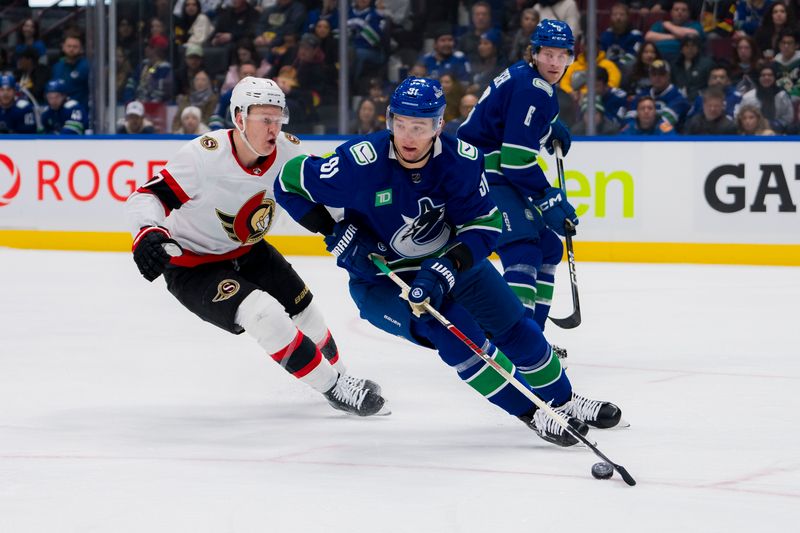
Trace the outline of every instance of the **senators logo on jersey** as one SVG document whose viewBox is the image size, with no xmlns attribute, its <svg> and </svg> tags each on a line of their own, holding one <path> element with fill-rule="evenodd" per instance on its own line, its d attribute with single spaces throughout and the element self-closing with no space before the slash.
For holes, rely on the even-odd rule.
<svg viewBox="0 0 800 533">
<path fill-rule="evenodd" d="M 275 200 L 265 198 L 266 191 L 260 191 L 254 195 L 241 207 L 235 215 L 228 214 L 216 209 L 217 216 L 229 238 L 235 242 L 246 245 L 252 244 L 260 240 L 269 230 L 275 214 Z"/>
</svg>

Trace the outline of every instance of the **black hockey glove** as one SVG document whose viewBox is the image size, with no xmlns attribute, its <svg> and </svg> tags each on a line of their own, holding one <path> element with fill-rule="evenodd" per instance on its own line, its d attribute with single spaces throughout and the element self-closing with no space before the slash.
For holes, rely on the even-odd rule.
<svg viewBox="0 0 800 533">
<path fill-rule="evenodd" d="M 423 303 L 428 302 L 433 308 L 438 309 L 441 305 L 445 295 L 453 288 L 456 282 L 457 271 L 451 260 L 445 257 L 426 259 L 421 265 L 420 270 L 410 286 L 408 300 L 414 315 L 421 318 L 430 318 Z"/>
<path fill-rule="evenodd" d="M 567 201 L 561 189 L 552 187 L 549 187 L 536 196 L 532 198 L 533 204 L 538 208 L 541 213 L 545 223 L 551 230 L 562 236 L 566 235 L 565 223 L 568 219 L 571 223 L 569 231 L 569 235 L 574 235 L 575 231 L 574 227 L 579 223 L 574 207 Z"/>
<path fill-rule="evenodd" d="M 137 267 L 144 278 L 151 282 L 163 273 L 172 256 L 181 254 L 182 250 L 176 241 L 170 238 L 168 230 L 159 226 L 147 226 L 142 228 L 133 243 L 133 254 Z"/>
<path fill-rule="evenodd" d="M 545 147 L 549 154 L 554 154 L 553 140 L 557 140 L 560 142 L 563 156 L 566 156 L 571 146 L 571 134 L 565 123 L 559 119 L 551 124 L 551 134 L 548 138 L 545 144 Z"/>
<path fill-rule="evenodd" d="M 387 248 L 366 231 L 359 228 L 346 220 L 342 220 L 334 226 L 333 233 L 324 238 L 327 250 L 336 257 L 337 265 L 362 278 L 367 279 L 374 278 L 379 272 L 370 258 L 370 254 L 377 254 L 384 255 Z"/>
</svg>

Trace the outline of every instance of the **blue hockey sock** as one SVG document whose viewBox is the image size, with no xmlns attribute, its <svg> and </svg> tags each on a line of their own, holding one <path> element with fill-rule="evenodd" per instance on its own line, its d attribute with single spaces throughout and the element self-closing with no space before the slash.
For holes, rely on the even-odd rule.
<svg viewBox="0 0 800 533">
<path fill-rule="evenodd" d="M 533 318 L 542 330 L 544 330 L 551 306 L 553 297 L 556 265 L 544 264 L 540 270 L 536 281 L 537 285 L 535 293 L 536 297 Z"/>
<path fill-rule="evenodd" d="M 535 308 L 537 300 L 537 272 L 536 268 L 530 265 L 522 264 L 515 264 L 506 268 L 503 277 L 511 289 L 523 305 L 525 309 L 525 316 L 529 318 L 533 318 L 535 314 Z"/>
<path fill-rule="evenodd" d="M 559 406 L 570 400 L 572 395 L 571 383 L 562 367 L 559 359 L 548 345 L 545 355 L 541 360 L 534 365 L 524 367 L 520 366 L 519 371 L 532 389 L 536 392 L 539 397 L 548 402 L 552 401 L 552 405 Z"/>
<path fill-rule="evenodd" d="M 533 409 L 533 403 L 487 362 L 475 354 L 471 358 L 455 367 L 459 376 L 463 380 L 492 403 L 514 416 L 519 416 Z M 487 341 L 482 348 L 486 352 L 521 384 L 526 385 L 524 378 L 509 359 L 499 350 Z"/>
</svg>

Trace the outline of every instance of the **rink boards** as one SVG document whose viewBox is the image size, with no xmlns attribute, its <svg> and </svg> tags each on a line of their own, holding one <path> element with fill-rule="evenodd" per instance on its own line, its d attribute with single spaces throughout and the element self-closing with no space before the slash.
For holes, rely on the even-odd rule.
<svg viewBox="0 0 800 533">
<path fill-rule="evenodd" d="M 616 140 L 576 140 L 565 162 L 567 190 L 581 220 L 575 242 L 577 258 L 587 261 L 668 262 L 800 265 L 800 220 L 797 209 L 800 198 L 800 144 L 795 139 L 765 138 L 698 139 L 692 141 L 624 142 Z M 81 139 L 62 139 L 3 136 L 0 146 L 0 247 L 118 251 L 130 250 L 131 239 L 124 216 L 123 201 L 137 187 L 149 179 L 188 138 L 169 136 L 99 136 Z M 319 236 L 310 235 L 286 216 L 279 216 L 267 238 L 285 253 L 293 255 L 319 255 L 327 253 Z M 302 143 L 308 153 L 321 154 L 332 151 L 346 137 L 309 137 Z M 555 181 L 555 162 L 547 153 L 540 162 L 551 181 Z"/>
</svg>

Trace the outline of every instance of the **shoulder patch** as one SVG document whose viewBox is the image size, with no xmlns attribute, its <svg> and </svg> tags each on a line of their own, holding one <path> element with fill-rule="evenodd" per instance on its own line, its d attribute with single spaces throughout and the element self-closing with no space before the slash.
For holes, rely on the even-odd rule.
<svg viewBox="0 0 800 533">
<path fill-rule="evenodd" d="M 377 154 L 371 142 L 367 141 L 362 141 L 350 147 L 349 151 L 350 151 L 355 161 L 359 165 L 364 166 L 374 162 L 377 160 Z"/>
<path fill-rule="evenodd" d="M 534 77 L 532 82 L 533 86 L 538 88 L 546 92 L 549 97 L 553 97 L 553 87 L 543 79 L 536 77 Z"/>
<path fill-rule="evenodd" d="M 300 145 L 300 141 L 299 138 L 298 138 L 292 134 L 287 132 L 283 132 L 287 140 L 292 143 L 296 145 Z"/>
<path fill-rule="evenodd" d="M 511 74 L 508 69 L 506 69 L 496 77 L 494 78 L 493 82 L 496 88 L 497 87 L 498 87 L 503 83 L 511 78 Z"/>
<path fill-rule="evenodd" d="M 66 109 L 70 109 L 78 105 L 78 102 L 74 100 L 67 100 L 64 105 L 65 110 Z"/>
<path fill-rule="evenodd" d="M 476 160 L 478 156 L 478 152 L 476 147 L 459 139 L 458 140 L 458 153 L 462 156 L 470 160 Z"/>
<path fill-rule="evenodd" d="M 207 150 L 212 151 L 217 149 L 219 145 L 217 141 L 213 137 L 206 135 L 201 138 L 199 142 L 201 146 Z"/>
<path fill-rule="evenodd" d="M 31 106 L 30 102 L 26 101 L 28 100 L 19 99 L 16 103 L 16 107 L 22 109 L 26 109 L 26 108 Z"/>
</svg>

